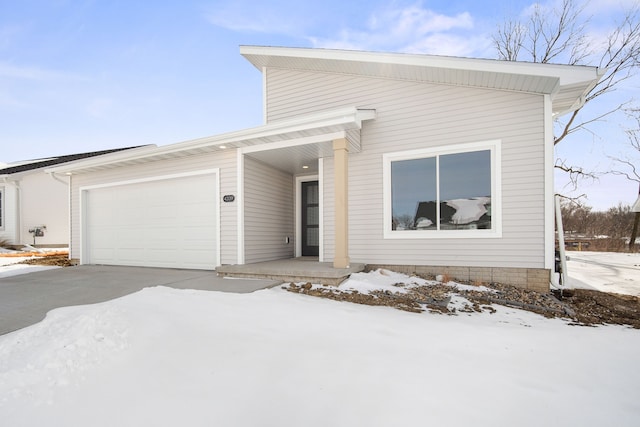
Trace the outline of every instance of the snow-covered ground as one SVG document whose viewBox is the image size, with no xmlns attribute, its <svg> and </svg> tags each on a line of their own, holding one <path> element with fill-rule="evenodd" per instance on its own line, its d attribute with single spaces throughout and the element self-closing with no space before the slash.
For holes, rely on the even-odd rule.
<svg viewBox="0 0 640 427">
<path fill-rule="evenodd" d="M 0 257 L 0 279 L 7 277 L 51 269 L 60 268 L 55 266 L 42 266 L 22 264 L 17 263 L 34 258 L 30 256 L 28 257 Z"/>
<path fill-rule="evenodd" d="M 639 372 L 640 331 L 618 326 L 580 327 L 520 310 L 496 306 L 497 312 L 451 316 L 430 313 L 412 314 L 385 307 L 371 307 L 295 294 L 276 287 L 246 295 L 155 287 L 105 303 L 54 310 L 39 324 L 0 337 L 0 424 L 10 426 L 388 426 L 417 425 L 466 426 L 640 426 Z M 357 274 L 344 286 L 366 291 L 367 287 L 391 288 L 403 276 L 377 272 Z"/>
<path fill-rule="evenodd" d="M 18 264 L 23 261 L 35 258 L 33 255 L 17 256 L 14 255 L 21 255 L 22 251 L 8 250 L 0 247 L 0 279 L 7 277 L 45 270 L 60 268 L 55 266 L 43 266 L 22 264 Z M 41 248 L 37 249 L 29 246 L 24 248 L 26 250 L 31 249 L 38 252 L 58 252 L 62 250 L 67 250 L 67 248 Z"/>
<path fill-rule="evenodd" d="M 12 276 L 20 275 L 39 271 L 43 271 L 53 269 L 62 268 L 55 266 L 43 266 L 33 265 L 15 264 L 0 266 L 0 279 Z"/>
<path fill-rule="evenodd" d="M 568 277 L 568 287 L 575 288 L 595 289 L 600 291 L 640 296 L 640 253 L 624 253 L 576 251 L 571 251 L 566 253 L 569 258 L 567 263 Z"/>
</svg>

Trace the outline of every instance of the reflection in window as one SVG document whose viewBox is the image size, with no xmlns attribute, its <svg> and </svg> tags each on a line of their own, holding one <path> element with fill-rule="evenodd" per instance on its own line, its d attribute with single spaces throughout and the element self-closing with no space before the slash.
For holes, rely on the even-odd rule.
<svg viewBox="0 0 640 427">
<path fill-rule="evenodd" d="M 391 163 L 392 230 L 446 230 L 491 229 L 491 150 L 483 150 L 470 152 L 438 155 L 432 157 L 395 161 Z"/>
<path fill-rule="evenodd" d="M 392 230 L 415 230 L 418 226 L 422 229 L 428 229 L 436 224 L 434 215 L 429 216 L 421 215 L 420 220 L 417 224 L 416 207 L 421 200 L 436 200 L 436 157 L 391 162 L 391 174 L 392 208 L 393 212 L 392 219 Z"/>
</svg>

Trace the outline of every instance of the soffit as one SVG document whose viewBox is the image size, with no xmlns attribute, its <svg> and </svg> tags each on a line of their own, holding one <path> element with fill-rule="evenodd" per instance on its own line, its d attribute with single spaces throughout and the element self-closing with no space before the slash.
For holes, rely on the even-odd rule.
<svg viewBox="0 0 640 427">
<path fill-rule="evenodd" d="M 558 92 L 563 94 L 563 99 L 556 107 L 554 99 L 554 113 L 562 113 L 567 105 L 571 105 L 594 84 L 600 76 L 596 67 L 574 66 L 477 59 L 422 55 L 384 53 L 323 49 L 306 49 L 252 46 L 241 46 L 241 54 L 260 70 L 266 67 L 336 73 L 417 81 L 439 84 L 471 86 L 475 87 L 552 95 L 552 100 Z M 562 90 L 568 86 L 573 89 L 566 91 Z M 567 99 L 573 96 L 573 100 Z"/>
<path fill-rule="evenodd" d="M 245 155 L 287 173 L 294 175 L 311 174 L 318 174 L 318 159 L 322 158 L 333 157 L 333 147 L 331 139 L 321 142 L 290 147 L 277 148 L 263 151 L 248 153 Z"/>
<path fill-rule="evenodd" d="M 67 164 L 63 166 L 51 168 L 45 171 L 56 173 L 84 173 L 162 160 L 179 158 L 232 149 L 245 149 L 253 153 L 253 157 L 263 160 L 270 158 L 265 152 L 271 150 L 279 150 L 279 156 L 294 156 L 296 152 L 312 153 L 314 148 L 294 148 L 329 142 L 336 137 L 346 137 L 349 131 L 362 128 L 362 121 L 375 118 L 375 110 L 365 110 L 348 107 L 270 123 L 259 127 L 157 147 L 146 147 L 128 152 L 121 152 Z M 359 142 L 351 144 L 351 150 L 359 150 Z"/>
</svg>

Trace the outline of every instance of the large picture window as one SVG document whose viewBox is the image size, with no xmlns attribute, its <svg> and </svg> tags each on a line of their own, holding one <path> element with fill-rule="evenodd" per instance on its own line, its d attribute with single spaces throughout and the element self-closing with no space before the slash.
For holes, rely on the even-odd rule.
<svg viewBox="0 0 640 427">
<path fill-rule="evenodd" d="M 419 237 L 495 237 L 500 235 L 499 211 L 500 203 L 498 182 L 499 172 L 499 140 L 485 143 L 471 144 L 433 150 L 416 150 L 407 152 L 393 153 L 384 155 L 385 181 L 385 237 L 390 238 Z"/>
</svg>

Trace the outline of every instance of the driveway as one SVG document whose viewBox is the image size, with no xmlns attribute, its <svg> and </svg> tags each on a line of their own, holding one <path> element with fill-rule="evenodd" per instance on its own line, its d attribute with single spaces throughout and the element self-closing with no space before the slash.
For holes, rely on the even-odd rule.
<svg viewBox="0 0 640 427">
<path fill-rule="evenodd" d="M 146 287 L 164 286 L 182 289 L 190 289 L 242 293 L 247 293 L 277 285 L 279 282 L 270 280 L 236 279 L 224 279 L 216 276 L 215 271 L 169 269 L 136 267 L 102 266 L 84 265 L 37 272 L 4 278 L 0 278 L 0 335 L 14 331 L 41 321 L 49 310 L 61 307 L 96 303 L 110 300 L 136 292 Z"/>
</svg>

